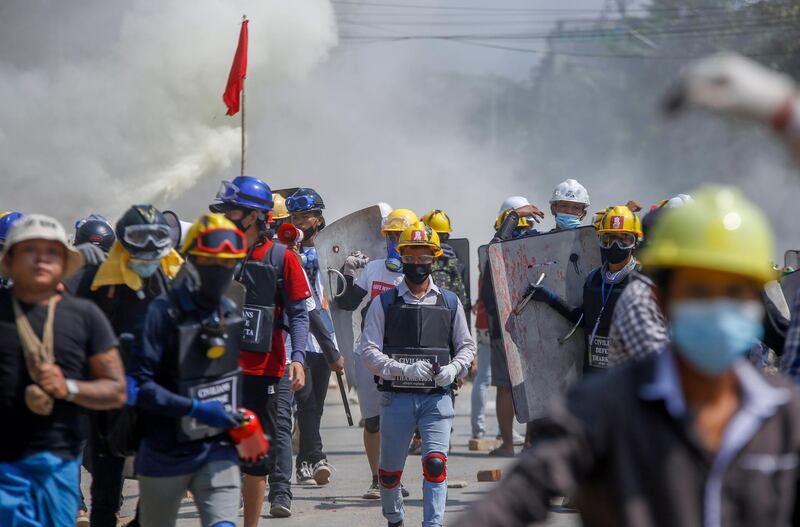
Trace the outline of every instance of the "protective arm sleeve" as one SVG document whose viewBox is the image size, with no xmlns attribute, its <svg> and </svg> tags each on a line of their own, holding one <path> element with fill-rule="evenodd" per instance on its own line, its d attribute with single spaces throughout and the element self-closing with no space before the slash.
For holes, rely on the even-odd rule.
<svg viewBox="0 0 800 527">
<path fill-rule="evenodd" d="M 167 309 L 165 301 L 157 300 L 150 304 L 145 320 L 141 347 L 136 348 L 131 358 L 131 368 L 130 375 L 139 383 L 139 389 L 137 405 L 149 411 L 170 417 L 180 417 L 188 414 L 192 407 L 192 399 L 177 394 L 163 387 L 155 381 L 155 376 L 163 357 L 165 348 L 169 341 L 172 324 Z"/>
<path fill-rule="evenodd" d="M 285 309 L 289 323 L 289 331 L 292 343 L 304 343 L 308 342 L 309 325 L 309 313 L 306 308 L 306 300 L 304 299 L 294 302 L 287 302 Z M 292 350 L 291 361 L 304 364 L 306 352 L 305 345 L 293 345 Z"/>
<path fill-rule="evenodd" d="M 356 310 L 361 303 L 364 297 L 367 295 L 367 291 L 356 285 L 353 277 L 345 274 L 345 289 L 343 295 L 334 300 L 338 307 L 345 310 L 350 311 Z"/>
<path fill-rule="evenodd" d="M 576 324 L 580 321 L 583 314 L 583 307 L 571 308 L 566 301 L 556 295 L 554 295 L 547 303 L 558 313 L 573 324 Z"/>
<path fill-rule="evenodd" d="M 320 309 L 315 309 L 308 313 L 310 331 L 317 341 L 324 356 L 329 364 L 337 361 L 341 355 L 327 328 L 324 323 Z"/>
</svg>

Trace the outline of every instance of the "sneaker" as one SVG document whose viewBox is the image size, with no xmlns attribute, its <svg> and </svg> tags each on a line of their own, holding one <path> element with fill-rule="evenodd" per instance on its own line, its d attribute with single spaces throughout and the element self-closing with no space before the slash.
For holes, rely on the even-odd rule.
<svg viewBox="0 0 800 527">
<path fill-rule="evenodd" d="M 409 490 L 408 492 L 405 487 L 401 484 L 401 493 L 404 498 L 406 498 L 410 496 Z"/>
<path fill-rule="evenodd" d="M 76 527 L 89 527 L 90 523 L 89 521 L 89 517 L 86 511 L 79 511 L 76 520 Z"/>
<path fill-rule="evenodd" d="M 363 499 L 368 499 L 372 500 L 376 499 L 380 499 L 380 491 L 378 483 L 377 478 L 375 478 L 367 490 L 362 496 Z"/>
<path fill-rule="evenodd" d="M 403 527 L 403 521 L 399 521 L 401 522 L 392 523 L 394 522 L 388 522 L 388 527 Z"/>
<path fill-rule="evenodd" d="M 325 458 L 314 464 L 313 469 L 313 479 L 316 483 L 316 484 L 321 486 L 326 485 L 330 482 L 330 478 L 332 473 L 332 467 Z"/>
<path fill-rule="evenodd" d="M 270 516 L 276 518 L 287 518 L 292 515 L 291 510 L 291 502 L 288 497 L 283 495 L 279 495 L 274 498 L 271 504 L 270 511 Z"/>
<path fill-rule="evenodd" d="M 512 436 L 513 446 L 520 446 L 524 445 L 525 441 L 525 437 L 514 430 Z M 498 433 L 496 437 L 496 441 L 502 441 L 502 436 Z"/>
<path fill-rule="evenodd" d="M 316 485 L 311 469 L 310 465 L 304 461 L 296 471 L 296 483 L 299 485 L 312 486 Z"/>
</svg>

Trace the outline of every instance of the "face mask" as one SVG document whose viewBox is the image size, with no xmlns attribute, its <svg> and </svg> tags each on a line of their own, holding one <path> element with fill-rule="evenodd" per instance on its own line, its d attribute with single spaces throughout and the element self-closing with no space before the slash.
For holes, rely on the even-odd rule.
<svg viewBox="0 0 800 527">
<path fill-rule="evenodd" d="M 675 301 L 669 307 L 671 337 L 677 348 L 677 352 L 693 366 L 705 374 L 713 376 L 721 374 L 737 359 L 744 355 L 763 335 L 763 306 L 758 301 L 740 301 L 729 299 L 719 300 L 695 300 Z"/>
<path fill-rule="evenodd" d="M 385 261 L 385 266 L 389 271 L 396 272 L 403 268 L 403 264 L 401 263 L 399 251 L 398 253 L 397 248 L 397 244 L 393 242 L 387 240 L 387 257 Z"/>
<path fill-rule="evenodd" d="M 402 267 L 404 275 L 413 283 L 418 285 L 423 283 L 430 275 L 432 271 L 432 264 L 403 264 Z"/>
<path fill-rule="evenodd" d="M 601 248 L 601 257 L 603 261 L 612 264 L 618 264 L 626 260 L 631 255 L 632 249 L 622 249 L 615 241 L 610 248 Z"/>
<path fill-rule="evenodd" d="M 135 260 L 131 259 L 128 263 L 128 267 L 139 276 L 144 279 L 151 277 L 156 272 L 160 266 L 160 260 L 155 260 L 151 261 L 147 260 Z"/>
<path fill-rule="evenodd" d="M 194 265 L 200 280 L 197 291 L 197 301 L 201 306 L 209 308 L 216 308 L 220 303 L 225 293 L 231 284 L 235 270 L 215 265 Z"/>
<path fill-rule="evenodd" d="M 581 218 L 575 215 L 563 213 L 556 213 L 555 217 L 556 225 L 558 229 L 570 229 L 579 227 L 581 224 Z"/>
</svg>

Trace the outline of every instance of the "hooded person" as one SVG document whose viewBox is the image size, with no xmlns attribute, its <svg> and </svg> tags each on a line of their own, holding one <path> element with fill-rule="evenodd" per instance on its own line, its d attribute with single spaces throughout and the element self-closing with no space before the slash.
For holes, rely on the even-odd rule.
<svg viewBox="0 0 800 527">
<path fill-rule="evenodd" d="M 124 364 L 130 367 L 130 357 L 141 345 L 146 313 L 151 302 L 168 291 L 170 282 L 179 271 L 183 260 L 174 248 L 170 228 L 164 215 L 151 204 L 131 206 L 119 219 L 115 229 L 96 216 L 79 222 L 74 242 L 94 244 L 101 250 L 108 248 L 108 255 L 103 262 L 85 265 L 80 272 L 63 284 L 75 295 L 93 301 L 111 322 L 115 333 L 122 343 L 121 350 Z M 125 415 L 118 411 L 92 413 L 88 467 L 92 472 L 90 522 L 92 526 L 110 525 L 115 522 L 122 503 L 123 473 L 126 455 L 131 455 L 130 446 L 116 443 L 116 429 L 126 425 Z M 128 405 L 135 406 L 138 383 L 128 377 Z"/>
<path fill-rule="evenodd" d="M 526 295 L 531 293 L 533 300 L 548 304 L 573 324 L 584 328 L 586 337 L 586 350 L 584 362 L 584 373 L 601 371 L 608 367 L 609 338 L 612 315 L 618 299 L 630 281 L 633 272 L 638 269 L 638 263 L 633 252 L 643 236 L 640 219 L 626 206 L 609 207 L 600 221 L 597 236 L 603 264 L 589 273 L 584 285 L 582 305 L 574 308 L 544 286 L 531 285 Z"/>
<path fill-rule="evenodd" d="M 291 516 L 291 488 L 292 456 L 291 443 L 293 395 L 305 385 L 305 347 L 289 348 L 285 338 L 287 332 L 293 341 L 306 342 L 309 330 L 309 316 L 306 304 L 311 292 L 299 259 L 283 245 L 273 242 L 271 225 L 273 220 L 274 194 L 265 182 L 253 176 L 239 176 L 230 181 L 222 181 L 215 202 L 208 207 L 213 212 L 222 213 L 243 232 L 248 244 L 248 252 L 234 276 L 246 289 L 243 311 L 246 317 L 240 344 L 240 361 L 243 372 L 243 404 L 255 412 L 273 443 L 266 463 L 244 466 L 243 492 L 244 526 L 253 527 L 258 523 L 266 493 L 267 475 L 269 480 L 270 514 L 275 517 Z"/>
<path fill-rule="evenodd" d="M 232 283 L 236 265 L 246 256 L 248 248 L 244 234 L 221 214 L 206 213 L 194 223 L 181 250 L 186 262 L 169 292 L 150 302 L 146 314 L 141 345 L 132 353 L 130 375 L 139 385 L 137 404 L 141 412 L 140 419 L 146 423 L 135 462 L 140 492 L 140 522 L 143 527 L 174 526 L 180 504 L 187 490 L 191 490 L 200 514 L 200 522 L 203 527 L 233 526 L 239 515 L 240 485 L 239 456 L 228 435 L 228 430 L 239 425 L 239 414 L 234 412 L 239 406 L 238 389 L 241 378 L 238 343 L 242 325 L 240 309 L 224 295 Z"/>
<path fill-rule="evenodd" d="M 123 367 L 117 349 L 117 340 L 107 319 L 92 302 L 59 292 L 61 281 L 79 270 L 83 264 L 83 255 L 68 243 L 63 227 L 54 218 L 32 213 L 15 221 L 5 238 L 5 245 L 0 256 L 0 272 L 14 281 L 10 288 L 0 290 L 0 387 L 3 402 L 0 416 L 12 429 L 0 437 L 0 524 L 51 527 L 75 524 L 80 502 L 79 483 L 81 452 L 86 441 L 85 410 L 108 410 L 121 407 L 125 401 L 125 380 Z"/>
<path fill-rule="evenodd" d="M 371 301 L 385 291 L 392 289 L 403 281 L 402 263 L 397 248 L 401 235 L 405 230 L 419 221 L 417 216 L 411 209 L 398 208 L 388 213 L 382 222 L 381 232 L 386 239 L 386 258 L 369 261 L 360 253 L 353 253 L 346 259 L 343 269 L 346 284 L 344 292 L 335 301 L 338 308 L 353 311 L 360 309 L 362 316 L 362 323 Z M 358 358 L 355 362 L 355 374 L 359 406 L 364 422 L 363 440 L 372 477 L 371 483 L 362 497 L 366 499 L 381 499 L 378 480 L 378 464 L 380 452 L 380 398 L 374 378 Z M 354 351 L 359 349 L 360 335 L 355 339 Z M 403 488 L 404 496 L 408 493 Z"/>
<path fill-rule="evenodd" d="M 576 384 L 563 400 L 556 402 L 538 428 L 543 438 L 527 450 L 495 489 L 461 518 L 462 527 L 515 527 L 545 520 L 552 494 L 576 493 L 583 523 L 595 525 L 650 525 L 655 527 L 683 525 L 795 525 L 799 519 L 796 501 L 800 469 L 796 461 L 800 453 L 800 395 L 782 376 L 764 376 L 744 358 L 763 333 L 761 289 L 776 276 L 769 263 L 773 257 L 773 234 L 765 216 L 735 188 L 709 185 L 693 193 L 695 202 L 665 212 L 656 224 L 640 261 L 657 286 L 657 298 L 670 328 L 671 342 L 664 351 Z"/>
<path fill-rule="evenodd" d="M 375 377 L 381 396 L 381 412 L 379 480 L 383 514 L 390 527 L 403 526 L 404 506 L 401 485 L 409 438 L 416 427 L 420 430 L 422 444 L 423 490 L 423 526 L 443 525 L 447 493 L 447 465 L 451 428 L 454 416 L 452 392 L 455 381 L 466 376 L 475 353 L 475 348 L 463 307 L 455 294 L 437 286 L 431 277 L 434 262 L 442 253 L 437 233 L 421 221 L 402 232 L 397 246 L 403 266 L 404 279 L 397 287 L 384 292 L 371 302 L 365 321 L 358 354 L 365 366 Z"/>
</svg>

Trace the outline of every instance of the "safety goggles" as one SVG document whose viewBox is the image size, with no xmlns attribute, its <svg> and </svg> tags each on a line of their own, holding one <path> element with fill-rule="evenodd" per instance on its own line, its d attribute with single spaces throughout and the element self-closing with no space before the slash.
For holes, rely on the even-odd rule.
<svg viewBox="0 0 800 527">
<path fill-rule="evenodd" d="M 434 256 L 430 255 L 401 255 L 401 262 L 405 264 L 424 264 L 422 265 L 432 264 L 434 260 Z"/>
<path fill-rule="evenodd" d="M 309 196 L 304 195 L 302 196 L 293 196 L 286 198 L 285 203 L 287 209 L 290 213 L 308 211 L 318 209 L 313 198 Z"/>
<path fill-rule="evenodd" d="M 637 239 L 636 236 L 630 233 L 603 233 L 599 235 L 599 244 L 601 248 L 609 248 L 616 242 L 621 249 L 631 249 L 635 247 Z"/>
<path fill-rule="evenodd" d="M 200 251 L 212 254 L 217 254 L 226 251 L 235 254 L 244 254 L 246 251 L 246 242 L 243 236 L 239 232 L 225 228 L 219 228 L 215 229 L 211 229 L 199 235 L 196 241 L 196 248 Z"/>
<path fill-rule="evenodd" d="M 407 219 L 403 217 L 394 217 L 392 218 L 386 218 L 382 223 L 382 230 L 387 231 L 402 231 L 411 226 Z"/>
<path fill-rule="evenodd" d="M 255 204 L 264 206 L 264 208 L 271 209 L 274 203 L 271 200 L 267 201 L 259 197 L 248 194 L 244 192 L 236 185 L 229 181 L 222 181 L 216 195 L 216 199 L 224 203 L 228 203 L 232 202 L 236 203 L 241 199 L 247 200 Z"/>
<path fill-rule="evenodd" d="M 157 248 L 164 248 L 170 246 L 172 242 L 170 234 L 170 229 L 168 225 L 156 225 L 148 224 L 146 225 L 132 225 L 125 228 L 123 238 L 125 242 L 134 247 L 139 248 L 146 248 L 151 244 Z"/>
</svg>

